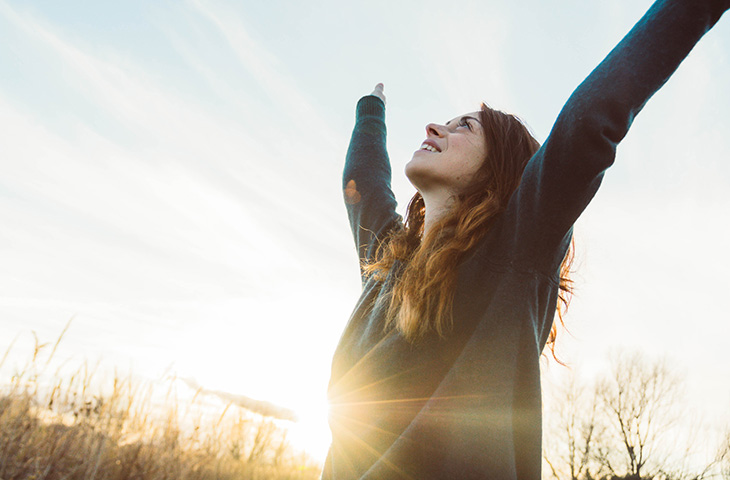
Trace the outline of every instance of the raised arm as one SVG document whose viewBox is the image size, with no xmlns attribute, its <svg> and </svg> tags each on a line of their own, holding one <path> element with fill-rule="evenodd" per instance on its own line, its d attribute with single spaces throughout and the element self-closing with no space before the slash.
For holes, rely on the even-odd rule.
<svg viewBox="0 0 730 480">
<path fill-rule="evenodd" d="M 696 43 L 730 6 L 730 0 L 659 0 L 607 57 L 576 90 L 565 105 L 547 141 L 529 163 L 520 186 L 510 201 L 500 226 L 504 241 L 492 243 L 507 250 L 482 252 L 491 260 L 510 262 L 509 268 L 555 272 L 562 259 L 555 246 L 567 246 L 572 225 L 596 192 L 603 173 L 613 162 L 616 146 L 626 134 L 634 118 L 649 98 L 663 85 Z M 536 363 L 542 348 L 537 335 L 528 328 L 496 328 L 490 323 L 480 322 L 453 365 L 469 368 L 452 368 L 409 425 L 361 479 L 430 478 L 540 478 L 540 439 L 532 425 L 540 420 L 539 401 L 529 397 L 540 380 L 531 376 L 536 370 L 517 371 L 517 363 L 532 355 Z M 470 379 L 486 371 L 500 386 L 499 395 L 489 388 L 492 383 Z M 523 410 L 509 411 L 510 394 L 527 406 Z M 494 351 L 484 347 L 494 341 L 495 334 L 500 341 L 499 356 L 492 356 Z M 510 312 L 505 312 L 504 325 L 510 321 Z"/>
<path fill-rule="evenodd" d="M 546 272 L 556 271 L 569 240 L 573 224 L 596 193 L 605 170 L 613 164 L 617 145 L 627 133 L 634 119 L 649 99 L 669 78 L 698 41 L 719 19 L 730 6 L 730 0 L 658 0 L 626 36 L 576 89 L 563 108 L 547 140 L 527 166 L 520 186 L 511 200 L 505 215 L 502 246 L 507 244 L 509 251 L 499 252 L 499 256 L 513 264 L 535 267 Z"/>
<path fill-rule="evenodd" d="M 361 262 L 374 259 L 379 241 L 402 220 L 395 212 L 396 202 L 390 187 L 391 177 L 391 169 L 386 149 L 385 100 L 382 84 L 378 84 L 372 94 L 361 98 L 356 107 L 356 121 L 347 154 L 343 176 L 343 190 L 351 228 Z"/>
</svg>

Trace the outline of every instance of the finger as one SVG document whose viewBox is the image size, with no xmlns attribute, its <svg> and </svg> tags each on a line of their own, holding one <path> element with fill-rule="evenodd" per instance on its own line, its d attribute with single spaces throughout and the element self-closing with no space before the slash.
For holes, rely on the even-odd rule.
<svg viewBox="0 0 730 480">
<path fill-rule="evenodd" d="M 384 84 L 382 83 L 377 83 L 371 95 L 377 96 L 379 98 L 385 103 L 386 101 L 385 96 L 383 92 Z"/>
</svg>

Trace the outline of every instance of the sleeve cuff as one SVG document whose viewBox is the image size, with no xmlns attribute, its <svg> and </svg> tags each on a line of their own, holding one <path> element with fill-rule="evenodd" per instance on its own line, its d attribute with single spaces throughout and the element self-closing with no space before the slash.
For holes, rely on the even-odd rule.
<svg viewBox="0 0 730 480">
<path fill-rule="evenodd" d="M 375 116 L 384 118 L 385 114 L 385 106 L 383 101 L 379 98 L 373 95 L 369 95 L 361 98 L 358 102 L 356 109 L 356 119 L 366 116 Z"/>
</svg>

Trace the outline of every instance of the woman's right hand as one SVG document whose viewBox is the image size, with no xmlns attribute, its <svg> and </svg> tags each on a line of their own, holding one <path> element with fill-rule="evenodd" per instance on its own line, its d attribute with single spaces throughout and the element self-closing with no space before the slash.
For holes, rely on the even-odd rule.
<svg viewBox="0 0 730 480">
<path fill-rule="evenodd" d="M 386 102 L 386 98 L 383 92 L 384 87 L 383 83 L 378 83 L 375 87 L 371 95 L 375 96 L 379 98 L 383 101 L 384 105 Z"/>
</svg>

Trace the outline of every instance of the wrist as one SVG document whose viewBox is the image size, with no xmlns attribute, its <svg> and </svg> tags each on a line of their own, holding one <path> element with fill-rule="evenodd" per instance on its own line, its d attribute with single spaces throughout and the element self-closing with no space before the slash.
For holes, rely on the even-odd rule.
<svg viewBox="0 0 730 480">
<path fill-rule="evenodd" d="M 381 98 L 374 95 L 368 95 L 361 98 L 358 102 L 356 108 L 356 118 L 360 118 L 364 116 L 371 116 L 384 117 L 385 113 L 385 105 Z"/>
</svg>

